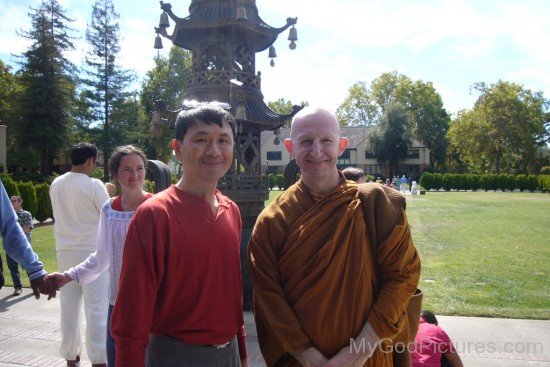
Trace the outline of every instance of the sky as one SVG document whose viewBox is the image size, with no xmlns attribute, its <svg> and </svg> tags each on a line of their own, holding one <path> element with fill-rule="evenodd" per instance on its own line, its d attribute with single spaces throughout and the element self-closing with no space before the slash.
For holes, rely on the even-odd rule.
<svg viewBox="0 0 550 367">
<path fill-rule="evenodd" d="M 266 102 L 284 98 L 297 105 L 306 100 L 312 105 L 325 107 L 334 111 L 345 99 L 351 86 L 360 81 L 369 83 L 385 72 L 396 71 L 413 79 L 432 83 L 441 97 L 448 112 L 454 114 L 461 109 L 470 109 L 479 95 L 470 88 L 476 82 L 494 83 L 500 80 L 518 83 L 533 91 L 542 91 L 546 98 L 550 98 L 550 2 L 544 0 L 280 0 L 256 0 L 261 19 L 273 27 L 283 27 L 287 17 L 298 17 L 297 29 L 298 33 L 297 49 L 289 50 L 288 31 L 283 32 L 274 44 L 278 56 L 275 60 L 275 67 L 270 67 L 267 49 L 256 55 L 256 71 L 262 72 L 262 90 Z M 140 79 L 153 67 L 153 59 L 157 52 L 153 47 L 155 34 L 153 27 L 157 26 L 161 11 L 158 0 L 114 0 L 115 10 L 120 13 L 121 63 L 123 67 L 135 70 Z M 0 59 L 16 68 L 12 54 L 21 54 L 30 45 L 15 32 L 30 29 L 29 7 L 37 7 L 40 0 L 0 0 Z M 82 62 L 86 44 L 84 36 L 86 25 L 90 20 L 93 0 L 59 0 L 67 15 L 75 20 L 71 25 L 80 37 L 76 42 L 77 49 L 68 56 L 76 65 Z M 177 16 L 186 17 L 191 0 L 172 0 L 172 9 Z M 160 54 L 168 56 L 170 42 L 163 38 L 164 48 Z"/>
</svg>

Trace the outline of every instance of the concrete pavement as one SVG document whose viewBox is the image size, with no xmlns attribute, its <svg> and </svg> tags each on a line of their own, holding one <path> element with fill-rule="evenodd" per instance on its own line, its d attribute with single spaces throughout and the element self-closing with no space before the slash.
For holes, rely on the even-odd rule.
<svg viewBox="0 0 550 367">
<path fill-rule="evenodd" d="M 480 367 L 494 367 L 498 366 L 517 367 L 531 366 L 550 367 L 550 321 L 499 319 L 437 316 L 440 324 L 449 334 L 462 358 L 465 366 Z M 22 366 L 49 367 L 65 366 L 65 361 L 58 356 L 58 349 L 60 344 L 59 299 L 48 301 L 43 297 L 39 300 L 35 300 L 29 289 L 25 289 L 22 296 L 12 297 L 13 288 L 5 287 L 0 290 L 0 367 L 18 367 Z M 244 314 L 248 334 L 247 343 L 250 367 L 266 366 L 259 351 L 253 317 L 249 311 Z M 90 367 L 84 349 L 82 366 Z"/>
</svg>

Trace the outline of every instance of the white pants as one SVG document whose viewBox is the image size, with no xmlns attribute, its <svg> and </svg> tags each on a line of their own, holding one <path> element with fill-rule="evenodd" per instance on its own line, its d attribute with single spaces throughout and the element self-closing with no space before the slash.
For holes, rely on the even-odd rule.
<svg viewBox="0 0 550 367">
<path fill-rule="evenodd" d="M 81 313 L 83 301 L 86 320 L 86 345 L 88 358 L 92 364 L 106 363 L 106 332 L 108 301 L 108 272 L 106 271 L 95 280 L 82 286 L 73 281 L 62 287 L 60 293 L 61 317 L 61 334 L 62 340 L 60 348 L 60 355 L 67 360 L 75 360 L 82 350 L 81 325 Z M 79 264 L 90 255 L 90 251 L 57 251 L 58 271 L 63 272 L 74 266 Z"/>
</svg>

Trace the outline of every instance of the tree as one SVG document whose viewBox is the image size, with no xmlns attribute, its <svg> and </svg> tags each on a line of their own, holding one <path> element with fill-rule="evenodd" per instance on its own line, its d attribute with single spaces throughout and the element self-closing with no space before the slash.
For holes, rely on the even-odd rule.
<svg viewBox="0 0 550 367">
<path fill-rule="evenodd" d="M 290 114 L 292 111 L 294 106 L 292 102 L 283 98 L 280 98 L 275 101 L 271 101 L 267 103 L 268 106 L 271 110 L 280 114 Z M 300 105 L 303 106 L 308 106 L 309 104 L 308 102 L 304 101 L 302 101 Z"/>
<path fill-rule="evenodd" d="M 369 89 L 365 82 L 358 82 L 348 89 L 348 95 L 342 104 L 337 108 L 337 115 L 342 126 L 368 126 L 376 124 L 379 112 L 377 107 L 371 97 Z"/>
<path fill-rule="evenodd" d="M 481 93 L 472 110 L 462 111 L 452 123 L 448 135 L 452 150 L 458 155 L 460 160 L 469 165 L 472 170 L 481 172 L 536 173 L 536 164 L 539 148 L 548 142 L 550 135 L 548 130 L 547 113 L 549 106 L 549 101 L 544 98 L 542 92 L 534 92 L 514 83 L 500 81 L 489 86 L 484 83 L 476 83 L 473 88 Z"/>
<path fill-rule="evenodd" d="M 65 146 L 68 129 L 72 122 L 72 113 L 71 109 L 75 88 L 75 82 L 72 78 L 76 71 L 75 66 L 64 57 L 64 52 L 75 48 L 68 33 L 71 29 L 67 25 L 71 20 L 64 15 L 64 11 L 56 0 L 44 0 L 38 9 L 31 8 L 31 30 L 19 34 L 23 37 L 32 41 L 31 47 L 22 54 L 21 84 L 23 89 L 19 100 L 21 117 L 17 127 L 17 140 L 20 150 L 32 155 L 35 151 L 40 160 L 40 172 L 45 175 L 51 174 L 53 170 L 53 160 L 59 150 Z"/>
<path fill-rule="evenodd" d="M 170 50 L 168 58 L 160 56 L 155 58 L 155 65 L 153 69 L 148 71 L 144 80 L 141 86 L 140 99 L 140 103 L 144 110 L 145 116 L 150 117 L 155 108 L 155 101 L 160 100 L 164 100 L 169 109 L 176 110 L 180 108 L 185 90 L 187 78 L 191 72 L 192 68 L 192 56 L 190 52 L 176 46 L 172 46 Z M 148 134 L 148 130 L 144 131 L 144 144 L 145 152 L 149 158 L 165 161 L 170 157 L 172 150 L 169 144 L 174 135 L 173 131 L 164 126 L 161 133 L 158 137 L 154 137 Z"/>
<path fill-rule="evenodd" d="M 375 156 L 379 162 L 388 163 L 390 170 L 390 177 L 392 177 L 394 170 L 400 161 L 406 158 L 409 149 L 412 145 L 411 129 L 406 110 L 403 106 L 396 102 L 390 102 L 380 120 L 379 126 L 373 128 L 373 132 L 368 136 L 368 140 L 371 151 Z"/>
<path fill-rule="evenodd" d="M 0 59 L 0 124 L 7 126 L 6 146 L 7 150 L 7 158 L 8 166 L 12 169 L 22 161 L 16 157 L 19 150 L 16 146 L 16 135 L 18 127 L 18 123 L 20 116 L 18 101 L 22 91 L 19 77 L 11 72 L 11 67 L 4 64 Z M 34 157 L 32 161 L 36 161 Z"/>
<path fill-rule="evenodd" d="M 446 145 L 446 135 L 450 121 L 450 116 L 443 107 L 442 99 L 433 86 L 431 82 L 425 82 L 421 80 L 413 81 L 408 77 L 394 71 L 389 73 L 383 73 L 368 86 L 363 82 L 358 82 L 351 87 L 346 98 L 336 112 L 343 126 L 363 126 L 378 125 L 382 116 L 390 105 L 395 102 L 401 104 L 406 110 L 415 138 L 431 150 L 430 163 L 444 163 Z"/>
<path fill-rule="evenodd" d="M 96 0 L 92 8 L 92 18 L 86 29 L 86 39 L 90 45 L 90 49 L 85 59 L 87 78 L 83 79 L 84 84 L 89 88 L 86 93 L 81 95 L 88 104 L 92 122 L 100 127 L 99 135 L 97 140 L 99 147 L 103 151 L 104 161 L 104 181 L 108 181 L 109 177 L 108 166 L 108 161 L 113 146 L 122 143 L 120 138 L 114 131 L 120 132 L 124 130 L 117 127 L 112 116 L 124 103 L 129 95 L 125 90 L 134 77 L 133 73 L 121 68 L 118 63 L 120 49 L 119 42 L 119 14 L 115 12 L 112 0 Z"/>
</svg>

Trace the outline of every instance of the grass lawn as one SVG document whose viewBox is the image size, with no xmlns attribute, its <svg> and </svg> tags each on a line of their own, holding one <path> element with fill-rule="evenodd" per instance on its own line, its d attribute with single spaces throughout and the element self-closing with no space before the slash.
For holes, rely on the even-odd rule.
<svg viewBox="0 0 550 367">
<path fill-rule="evenodd" d="M 407 196 L 407 212 L 415 244 L 420 254 L 422 262 L 422 272 L 419 286 L 424 292 L 424 308 L 432 310 L 437 314 L 517 318 L 550 319 L 550 195 L 537 193 L 501 192 L 429 192 L 424 196 Z M 271 191 L 270 201 L 279 195 L 281 191 Z"/>
<path fill-rule="evenodd" d="M 550 195 L 537 193 L 467 192 L 429 192 L 424 196 L 407 196 L 407 211 L 415 243 L 422 260 L 422 271 L 420 287 L 425 293 L 424 308 L 433 310 L 436 314 L 543 319 L 550 319 Z M 53 225 L 36 228 L 33 232 L 33 246 L 49 272 L 57 270 L 53 237 Z M 11 282 L 2 249 L 4 260 L 4 273 L 8 286 Z M 279 195 L 282 191 L 271 191 L 270 200 Z M 23 283 L 28 285 L 28 278 L 23 274 Z"/>
</svg>

